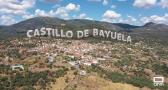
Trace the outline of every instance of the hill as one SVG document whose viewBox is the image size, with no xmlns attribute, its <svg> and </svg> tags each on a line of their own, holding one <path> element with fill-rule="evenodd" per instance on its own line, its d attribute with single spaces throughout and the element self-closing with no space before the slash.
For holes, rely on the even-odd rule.
<svg viewBox="0 0 168 90">
<path fill-rule="evenodd" d="M 22 37 L 26 36 L 26 34 L 27 30 L 36 29 L 43 27 L 59 28 L 63 28 L 62 24 L 66 25 L 64 27 L 64 29 L 69 30 L 76 30 L 91 29 L 96 28 L 106 30 L 110 30 L 114 31 L 127 33 L 133 36 L 133 39 L 138 40 L 147 40 L 154 41 L 152 40 L 167 42 L 168 34 L 168 26 L 163 24 L 158 24 L 150 22 L 142 26 L 136 26 L 127 24 L 119 23 L 112 23 L 97 21 L 81 19 L 79 19 L 65 20 L 53 17 L 34 17 L 36 18 L 32 18 L 9 26 L 0 26 L 0 38 L 3 39 L 24 36 Z"/>
</svg>

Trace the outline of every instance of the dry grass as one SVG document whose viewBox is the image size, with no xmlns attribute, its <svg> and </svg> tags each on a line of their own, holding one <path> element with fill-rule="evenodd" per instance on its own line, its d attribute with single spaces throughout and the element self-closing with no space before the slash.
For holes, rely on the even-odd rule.
<svg viewBox="0 0 168 90">
<path fill-rule="evenodd" d="M 137 87 L 133 86 L 129 84 L 115 83 L 112 82 L 104 79 L 96 75 L 91 75 L 89 76 L 84 77 L 80 78 L 77 82 L 78 82 L 76 85 L 77 87 L 73 89 L 69 89 L 72 90 L 149 90 L 148 88 L 146 89 L 141 89 Z M 53 83 L 51 90 L 64 90 L 65 88 L 65 87 L 69 84 L 65 82 L 65 78 L 68 77 L 72 80 L 72 79 L 74 76 L 72 72 L 68 72 L 70 73 L 65 76 L 57 79 L 57 81 L 54 85 Z M 70 81 L 69 83 L 71 83 Z"/>
<path fill-rule="evenodd" d="M 69 83 L 72 83 L 70 81 L 74 79 L 73 78 L 76 76 L 72 74 L 75 72 L 71 71 L 70 71 L 66 73 L 68 74 L 63 77 L 58 78 L 55 83 L 55 84 L 50 85 L 52 86 L 51 90 L 64 90 L 64 88 L 69 84 L 65 82 L 65 79 L 68 78 L 69 80 Z"/>
<path fill-rule="evenodd" d="M 110 81 L 104 79 L 97 76 L 90 76 L 86 77 L 82 79 L 81 80 L 79 84 L 80 85 L 76 85 L 79 86 L 75 89 L 80 90 L 140 90 L 140 88 L 132 86 L 133 85 L 127 84 L 117 83 L 113 83 Z"/>
</svg>

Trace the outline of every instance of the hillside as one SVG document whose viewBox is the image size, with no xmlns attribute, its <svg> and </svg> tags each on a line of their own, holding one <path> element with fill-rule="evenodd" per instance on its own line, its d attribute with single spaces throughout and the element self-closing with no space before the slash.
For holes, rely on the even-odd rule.
<svg viewBox="0 0 168 90">
<path fill-rule="evenodd" d="M 58 18 L 48 17 L 34 17 L 36 18 L 32 18 L 9 26 L 0 26 L 0 38 L 2 39 L 6 39 L 6 37 L 10 38 L 23 36 L 24 37 L 26 36 L 26 32 L 27 30 L 36 29 L 43 27 L 60 28 L 64 28 L 64 30 L 76 30 L 91 29 L 96 28 L 104 30 L 108 30 L 120 32 L 126 33 L 131 35 L 132 36 L 134 41 L 138 41 L 142 40 L 147 41 L 156 41 L 167 42 L 168 34 L 168 26 L 163 24 L 158 24 L 150 22 L 142 26 L 135 26 L 127 24 L 117 23 L 110 23 L 106 22 L 96 21 L 81 19 L 63 20 Z M 66 26 L 62 26 L 63 23 Z"/>
</svg>

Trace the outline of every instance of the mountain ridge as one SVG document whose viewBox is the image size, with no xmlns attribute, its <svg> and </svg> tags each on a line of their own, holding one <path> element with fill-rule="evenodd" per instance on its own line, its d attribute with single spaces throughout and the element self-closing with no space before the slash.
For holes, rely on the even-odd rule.
<svg viewBox="0 0 168 90">
<path fill-rule="evenodd" d="M 33 17 L 35 18 L 28 19 L 12 25 L 8 26 L 0 26 L 0 38 L 8 38 L 13 37 L 22 36 L 26 35 L 26 31 L 28 30 L 32 30 L 37 29 L 43 27 L 57 28 L 61 28 L 63 27 L 67 30 L 76 30 L 91 29 L 96 28 L 104 30 L 109 30 L 118 32 L 122 32 L 127 33 L 133 36 L 140 38 L 147 38 L 147 39 L 152 37 L 152 39 L 162 40 L 166 41 L 168 37 L 168 35 L 166 35 L 168 32 L 168 25 L 152 23 L 153 22 L 146 23 L 145 25 L 141 26 L 136 26 L 128 24 L 120 23 L 113 23 L 98 21 L 82 19 L 77 19 L 65 20 L 54 17 Z M 63 25 L 64 23 L 64 26 Z"/>
</svg>

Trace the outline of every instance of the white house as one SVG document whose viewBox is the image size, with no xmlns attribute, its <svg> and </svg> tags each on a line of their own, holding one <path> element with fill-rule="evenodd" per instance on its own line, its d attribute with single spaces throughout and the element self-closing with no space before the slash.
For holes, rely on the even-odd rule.
<svg viewBox="0 0 168 90">
<path fill-rule="evenodd" d="M 12 70 L 16 70 L 14 69 L 19 68 L 23 70 L 24 70 L 24 69 L 23 65 L 13 65 L 11 66 Z"/>
<path fill-rule="evenodd" d="M 97 60 L 101 61 L 105 61 L 105 58 L 97 58 Z"/>
<path fill-rule="evenodd" d="M 80 69 L 79 74 L 83 76 L 86 75 L 86 71 L 82 70 L 81 71 Z"/>
<path fill-rule="evenodd" d="M 48 58 L 48 62 L 51 63 L 53 63 L 54 59 L 54 57 L 53 56 L 49 56 Z"/>
<path fill-rule="evenodd" d="M 91 66 L 91 63 L 89 62 L 85 62 L 82 64 L 89 66 Z"/>
<path fill-rule="evenodd" d="M 98 64 L 98 61 L 97 60 L 93 60 L 92 63 L 93 64 Z"/>
</svg>

